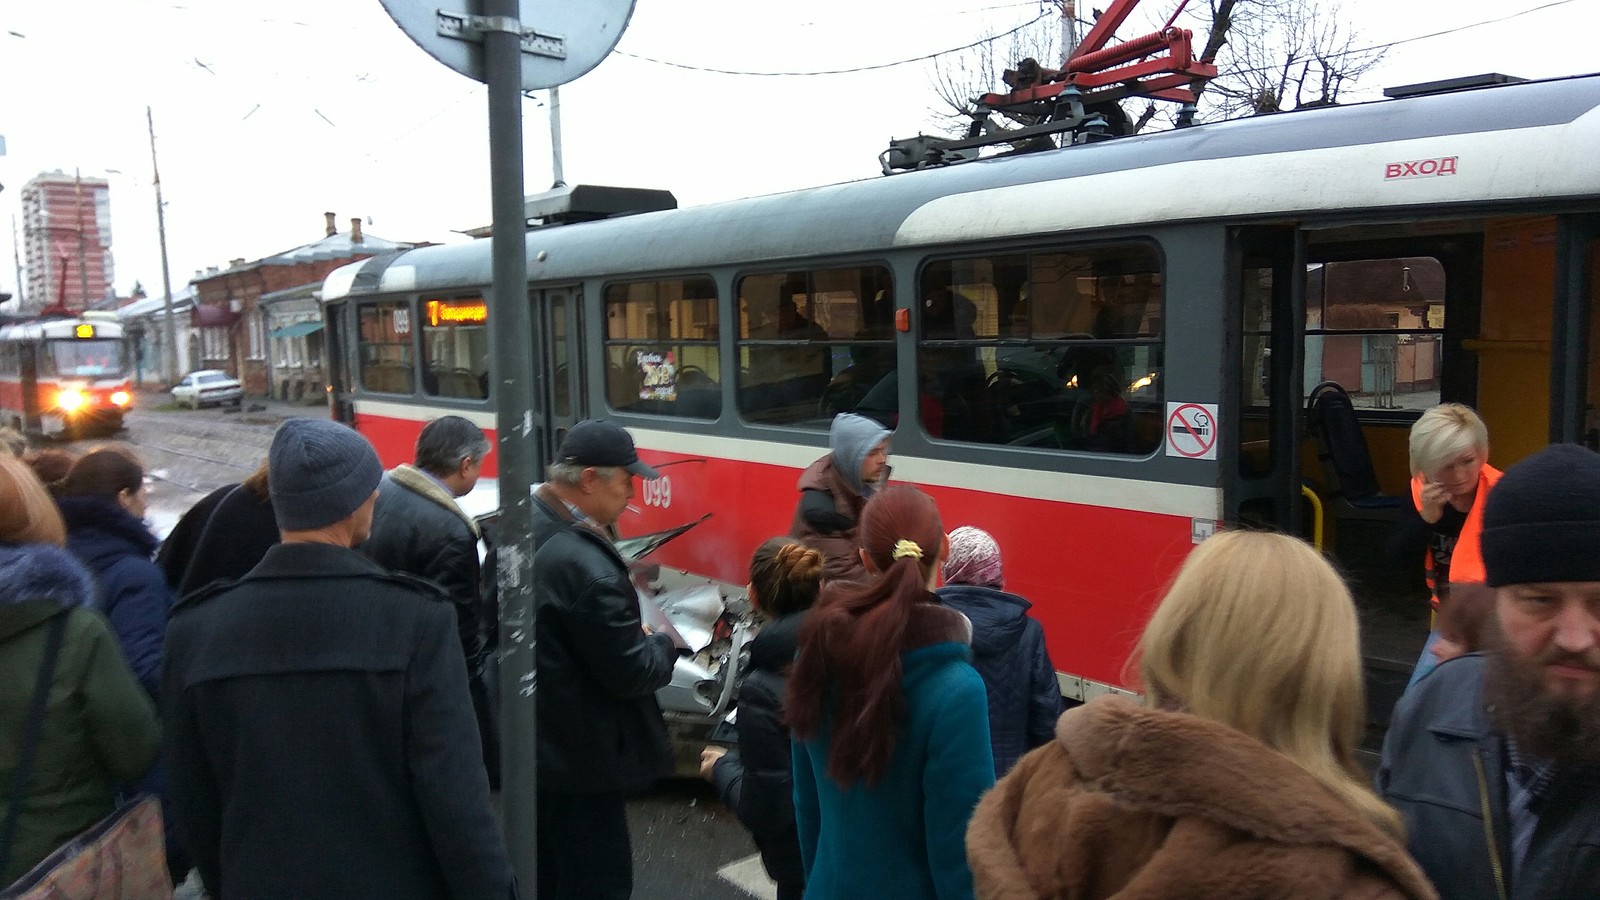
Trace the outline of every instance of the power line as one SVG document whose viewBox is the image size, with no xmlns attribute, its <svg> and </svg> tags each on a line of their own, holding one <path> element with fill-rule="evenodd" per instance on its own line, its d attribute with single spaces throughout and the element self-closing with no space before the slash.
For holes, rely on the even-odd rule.
<svg viewBox="0 0 1600 900">
<path fill-rule="evenodd" d="M 745 71 L 693 65 L 664 60 L 614 49 L 611 53 L 669 67 L 725 75 L 769 77 L 804 77 L 849 74 L 891 68 L 925 61 L 976 47 L 1017 33 L 1055 14 L 1054 10 L 1047 9 L 1035 18 L 1006 32 L 985 37 L 961 46 L 902 60 L 840 69 L 808 71 Z"/>
<path fill-rule="evenodd" d="M 1370 52 L 1419 41 L 1448 35 L 1475 28 L 1507 21 L 1533 13 L 1575 2 L 1577 0 L 1554 0 L 1544 4 L 1500 17 L 1468 24 L 1428 34 L 1415 36 L 1372 46 L 1364 49 L 1346 51 L 1340 55 Z"/>
<path fill-rule="evenodd" d="M 1398 39 L 1361 48 L 1353 48 L 1321 54 L 1321 58 L 1330 59 L 1368 54 L 1415 42 L 1441 37 L 1492 24 L 1497 24 L 1548 9 L 1576 2 L 1578 0 L 1553 0 L 1539 6 L 1533 7 L 1495 18 L 1466 24 L 1435 32 Z M 1226 74 L 1235 75 L 1255 74 L 1271 71 L 1276 71 L 1279 67 L 1275 64 L 1271 66 L 1261 66 L 1231 70 Z"/>
</svg>

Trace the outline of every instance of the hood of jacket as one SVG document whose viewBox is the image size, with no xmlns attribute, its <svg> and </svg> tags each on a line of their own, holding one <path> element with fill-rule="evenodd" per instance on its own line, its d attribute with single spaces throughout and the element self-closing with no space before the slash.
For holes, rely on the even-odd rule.
<svg viewBox="0 0 1600 900">
<path fill-rule="evenodd" d="M 799 633 L 808 617 L 810 609 L 804 609 L 770 620 L 764 624 L 750 645 L 750 658 L 749 663 L 751 670 L 763 670 L 779 674 L 791 664 L 798 650 Z"/>
<path fill-rule="evenodd" d="M 1153 816 L 1173 822 L 1165 837 L 1150 835 L 1148 820 L 1119 832 L 1152 855 L 1145 859 L 1101 859 L 1096 870 L 1137 868 L 1143 886 L 1183 879 L 1195 897 L 1237 895 L 1241 877 L 1269 884 L 1286 874 L 1302 878 L 1312 871 L 1334 878 L 1341 872 L 1380 872 L 1406 897 L 1436 898 L 1424 875 L 1399 842 L 1354 810 L 1296 763 L 1242 732 L 1190 714 L 1148 708 L 1122 697 L 1106 696 L 1061 715 L 1054 743 L 1031 752 L 978 807 L 969 830 L 969 854 L 983 878 L 997 883 L 991 897 L 1020 897 L 1019 888 L 1028 883 L 1029 861 L 1085 850 L 1091 841 L 1073 837 L 1065 849 L 1054 836 L 1068 823 L 1105 815 L 1103 841 L 1130 817 Z M 1257 839 L 1249 872 L 1226 866 L 1216 854 L 1230 848 L 1230 831 Z M 1315 848 L 1339 848 L 1366 865 L 1331 865 Z M 1018 816 L 1024 796 L 1031 812 L 1026 824 Z M 1082 872 L 1062 870 L 1062 878 L 1082 877 Z M 1393 891 L 1359 896 L 1397 896 Z"/>
<path fill-rule="evenodd" d="M 69 549 L 92 569 L 101 570 L 118 559 L 131 555 L 149 560 L 160 542 L 142 520 L 135 518 L 113 499 L 96 495 L 61 497 L 58 501 L 67 529 Z"/>
<path fill-rule="evenodd" d="M 82 563 L 66 550 L 47 544 L 0 544 L 0 639 L 5 639 L 38 623 L 62 607 L 92 607 L 95 595 L 94 581 Z"/>
<path fill-rule="evenodd" d="M 972 585 L 945 585 L 935 592 L 943 604 L 964 614 L 971 622 L 973 631 L 972 650 L 976 657 L 992 657 L 1016 647 L 1027 624 L 1026 614 L 1032 603 L 1021 597 L 995 588 Z"/>
<path fill-rule="evenodd" d="M 868 454 L 876 447 L 891 436 L 891 432 L 876 420 L 850 413 L 841 413 L 835 417 L 830 427 L 829 440 L 830 454 L 835 462 L 835 467 L 839 475 L 851 489 L 864 497 L 870 497 L 881 482 L 866 486 L 861 479 L 861 467 Z"/>
<path fill-rule="evenodd" d="M 387 473 L 386 477 L 395 483 L 409 490 L 450 513 L 463 521 L 475 539 L 480 537 L 479 525 L 460 507 L 456 499 L 433 477 L 424 471 L 410 464 L 402 464 Z"/>
</svg>

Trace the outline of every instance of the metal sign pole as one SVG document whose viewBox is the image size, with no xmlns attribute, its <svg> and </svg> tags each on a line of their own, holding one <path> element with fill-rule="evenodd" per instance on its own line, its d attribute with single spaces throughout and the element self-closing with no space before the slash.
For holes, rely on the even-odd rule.
<svg viewBox="0 0 1600 900">
<path fill-rule="evenodd" d="M 542 440 L 531 356 L 539 343 L 530 307 L 527 279 L 521 92 L 521 31 L 518 0 L 484 0 L 482 9 L 490 27 L 482 34 L 488 101 L 492 210 L 491 370 L 494 376 L 498 427 L 500 518 L 497 573 L 501 620 L 502 798 L 505 836 L 512 864 L 525 896 L 537 895 L 537 775 L 534 638 L 532 496 Z"/>
</svg>

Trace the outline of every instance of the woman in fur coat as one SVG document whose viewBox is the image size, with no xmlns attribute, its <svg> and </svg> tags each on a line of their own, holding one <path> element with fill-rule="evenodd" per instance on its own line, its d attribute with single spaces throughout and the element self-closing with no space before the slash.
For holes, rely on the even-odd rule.
<svg viewBox="0 0 1600 900">
<path fill-rule="evenodd" d="M 1399 816 L 1373 793 L 1353 754 L 1365 721 L 1356 613 L 1347 587 L 1320 555 L 1300 541 L 1280 535 L 1229 531 L 1209 539 L 1191 554 L 1150 621 L 1136 650 L 1145 701 L 1106 696 L 1062 715 L 1053 742 L 1031 752 L 980 803 L 968 830 L 967 847 L 979 898 L 1174 898 L 1245 900 L 1252 898 L 1435 898 L 1435 892 L 1404 848 Z"/>
<path fill-rule="evenodd" d="M 979 796 L 994 782 L 984 683 L 969 663 L 971 627 L 965 616 L 940 604 L 931 590 L 947 547 L 937 508 L 928 496 L 909 486 L 892 486 L 874 494 L 863 509 L 858 532 L 860 556 L 871 579 L 865 584 L 831 581 L 803 628 L 785 702 L 793 735 L 795 812 L 808 899 L 971 898 L 972 881 L 961 847 L 965 825 Z"/>
</svg>

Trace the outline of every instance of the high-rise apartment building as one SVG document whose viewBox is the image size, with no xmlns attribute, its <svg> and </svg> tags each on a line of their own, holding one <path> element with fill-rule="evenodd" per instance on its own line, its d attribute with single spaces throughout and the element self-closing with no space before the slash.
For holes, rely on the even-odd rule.
<svg viewBox="0 0 1600 900">
<path fill-rule="evenodd" d="M 59 171 L 37 175 L 22 188 L 21 197 L 27 283 L 23 311 L 32 313 L 48 306 L 63 306 L 72 311 L 90 307 L 111 295 L 114 273 L 112 256 L 108 182 L 104 178 L 84 177 Z"/>
</svg>

